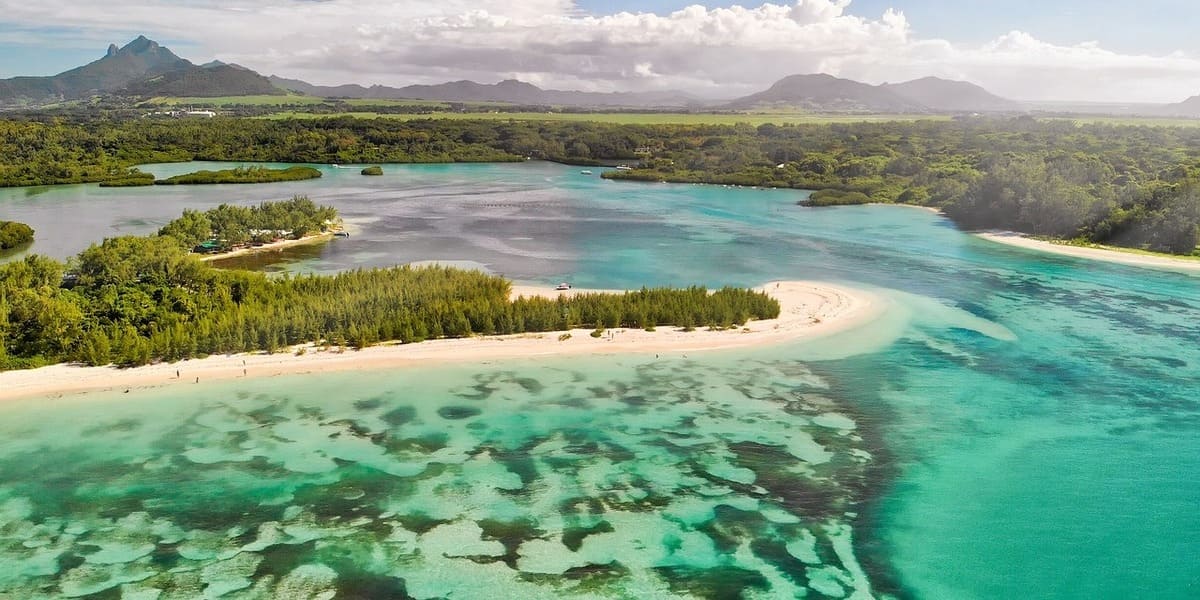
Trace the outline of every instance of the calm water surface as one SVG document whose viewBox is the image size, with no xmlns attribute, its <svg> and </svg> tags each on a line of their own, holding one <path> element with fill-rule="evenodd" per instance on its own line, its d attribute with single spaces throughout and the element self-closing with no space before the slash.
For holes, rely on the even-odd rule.
<svg viewBox="0 0 1200 600">
<path fill-rule="evenodd" d="M 797 192 L 603 181 L 554 164 L 394 166 L 375 179 L 327 166 L 321 180 L 274 185 L 112 189 L 83 186 L 0 190 L 0 218 L 29 222 L 39 233 L 32 251 L 65 257 L 108 235 L 152 232 L 183 209 L 284 198 L 302 193 L 341 210 L 354 236 L 252 263 L 269 271 L 319 272 L 431 260 L 476 266 L 519 280 L 611 287 L 665 284 L 751 285 L 778 278 L 824 279 L 877 289 L 892 305 L 881 322 L 828 339 L 746 352 L 461 365 L 430 370 L 252 380 L 118 395 L 19 402 L 0 407 L 0 597 L 115 597 L 712 598 L 1194 598 L 1200 588 L 1200 277 L 1040 255 L 973 239 L 931 213 L 901 208 L 799 209 Z M 194 170 L 195 164 L 150 167 L 159 176 Z"/>
</svg>

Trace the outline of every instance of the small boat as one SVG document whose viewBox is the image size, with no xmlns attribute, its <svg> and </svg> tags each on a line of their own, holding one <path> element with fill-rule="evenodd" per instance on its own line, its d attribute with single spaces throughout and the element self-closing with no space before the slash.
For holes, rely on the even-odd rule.
<svg viewBox="0 0 1200 600">
<path fill-rule="evenodd" d="M 620 165 L 616 167 L 616 170 L 621 171 L 628 171 L 633 170 L 633 168 L 627 165 Z"/>
<path fill-rule="evenodd" d="M 581 170 L 580 173 L 584 175 L 591 175 L 594 173 L 590 170 Z"/>
<path fill-rule="evenodd" d="M 333 233 L 334 237 L 340 237 L 349 238 L 350 236 L 349 232 L 343 231 L 338 231 Z"/>
<path fill-rule="evenodd" d="M 567 291 L 573 288 L 568 282 L 562 282 L 555 287 L 555 291 Z"/>
</svg>

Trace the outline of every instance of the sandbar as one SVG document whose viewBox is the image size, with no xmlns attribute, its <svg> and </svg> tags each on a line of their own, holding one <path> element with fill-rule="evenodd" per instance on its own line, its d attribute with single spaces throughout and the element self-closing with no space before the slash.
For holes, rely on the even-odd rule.
<svg viewBox="0 0 1200 600">
<path fill-rule="evenodd" d="M 615 354 L 652 354 L 675 358 L 691 353 L 766 345 L 831 335 L 866 323 L 885 312 L 885 301 L 873 293 L 822 282 L 778 281 L 759 287 L 781 303 L 781 315 L 775 319 L 750 321 L 743 327 L 717 331 L 699 328 L 688 333 L 677 327 L 662 326 L 651 332 L 640 329 L 609 329 L 599 338 L 590 336 L 591 329 L 431 340 L 418 343 L 380 345 L 359 350 L 321 349 L 311 344 L 275 354 L 255 353 L 215 356 L 132 368 L 92 367 L 67 364 L 0 373 L 0 400 L 56 396 L 96 391 L 118 391 L 177 385 L 202 385 L 211 381 L 312 373 L 375 370 L 434 364 L 458 364 L 508 359 Z M 513 285 L 512 296 L 550 296 L 607 290 L 573 290 L 560 293 L 547 286 Z"/>
<path fill-rule="evenodd" d="M 1188 272 L 1200 273 L 1200 259 L 1156 254 L 1144 254 L 1132 251 L 1100 247 L 1078 246 L 1036 239 L 1020 233 L 1008 231 L 988 231 L 973 233 L 978 237 L 994 242 L 1026 249 L 1079 258 L 1104 261 L 1138 267 Z"/>
</svg>

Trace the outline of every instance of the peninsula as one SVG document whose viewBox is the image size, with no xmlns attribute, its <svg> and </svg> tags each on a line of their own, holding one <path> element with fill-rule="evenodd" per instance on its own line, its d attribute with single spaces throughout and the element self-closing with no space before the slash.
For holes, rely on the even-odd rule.
<svg viewBox="0 0 1200 600">
<path fill-rule="evenodd" d="M 860 326 L 881 315 L 887 306 L 879 296 L 863 291 L 823 282 L 779 281 L 755 288 L 779 303 L 778 317 L 750 321 L 739 327 L 685 331 L 683 327 L 612 328 L 595 337 L 591 328 L 503 335 L 480 335 L 451 339 L 437 339 L 415 344 L 390 343 L 356 350 L 305 343 L 272 353 L 256 352 L 219 355 L 176 362 L 164 362 L 125 369 L 109 366 L 54 365 L 35 369 L 0 372 L 0 401 L 20 398 L 177 385 L 197 385 L 219 380 L 330 372 L 385 369 L 444 363 L 466 363 L 524 358 L 612 354 L 654 354 L 669 358 L 681 358 L 690 353 L 768 345 L 826 336 Z M 549 286 L 520 285 L 511 287 L 510 300 L 537 299 L 558 301 L 593 296 L 621 296 L 621 292 L 594 290 L 553 291 Z"/>
</svg>

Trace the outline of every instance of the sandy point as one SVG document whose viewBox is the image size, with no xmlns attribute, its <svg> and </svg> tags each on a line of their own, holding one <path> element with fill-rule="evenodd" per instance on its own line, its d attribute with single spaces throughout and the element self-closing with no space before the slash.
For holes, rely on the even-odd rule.
<svg viewBox="0 0 1200 600">
<path fill-rule="evenodd" d="M 387 344 L 359 350 L 322 350 L 312 344 L 273 354 L 255 353 L 217 356 L 124 369 L 63 364 L 34 369 L 0 373 L 0 400 L 51 396 L 96 391 L 115 391 L 177 385 L 202 385 L 210 381 L 312 373 L 384 369 L 433 364 L 462 364 L 504 359 L 613 354 L 655 354 L 710 351 L 775 344 L 834 334 L 866 323 L 885 312 L 885 300 L 869 292 L 823 282 L 777 281 L 758 287 L 779 301 L 782 309 L 777 319 L 750 321 L 742 327 L 719 331 L 701 328 L 688 332 L 676 327 L 661 326 L 654 331 L 621 328 L 608 330 L 601 337 L 591 337 L 591 329 L 433 340 L 411 344 Z M 551 297 L 608 290 L 575 289 L 562 293 L 547 286 L 513 285 L 512 295 Z"/>
<path fill-rule="evenodd" d="M 973 233 L 978 237 L 990 241 L 1011 246 L 1058 255 L 1122 264 L 1130 266 L 1195 273 L 1200 273 L 1200 259 L 1159 254 L 1144 254 L 1133 251 L 1120 250 L 1103 247 L 1076 246 L 1031 238 L 1023 234 L 1009 231 L 985 231 Z"/>
</svg>

